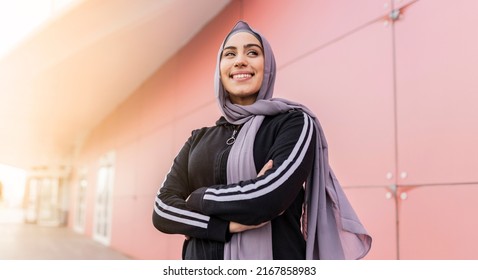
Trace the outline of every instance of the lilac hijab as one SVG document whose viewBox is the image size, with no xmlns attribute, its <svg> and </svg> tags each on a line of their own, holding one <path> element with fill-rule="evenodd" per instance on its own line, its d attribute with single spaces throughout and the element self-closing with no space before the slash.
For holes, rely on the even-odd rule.
<svg viewBox="0 0 478 280">
<path fill-rule="evenodd" d="M 239 21 L 225 39 L 219 51 L 215 75 L 215 92 L 219 107 L 226 120 L 232 124 L 243 125 L 230 152 L 227 165 L 227 176 L 228 184 L 257 177 L 253 154 L 254 138 L 265 116 L 274 115 L 294 109 L 298 109 L 308 114 L 314 120 L 314 124 L 317 134 L 314 166 L 305 184 L 305 197 L 303 219 L 303 233 L 306 240 L 306 259 L 359 259 L 364 257 L 371 248 L 372 239 L 363 226 L 345 195 L 328 162 L 327 142 L 319 122 L 314 113 L 303 105 L 283 99 L 272 98 L 276 72 L 275 59 L 271 48 L 267 40 L 243 21 Z M 243 106 L 231 103 L 220 79 L 220 61 L 223 48 L 229 37 L 238 32 L 249 32 L 255 36 L 261 41 L 264 52 L 264 78 L 255 103 L 251 105 Z M 272 259 L 272 240 L 270 223 L 260 228 L 235 234 L 231 240 L 225 244 L 224 259 Z"/>
</svg>

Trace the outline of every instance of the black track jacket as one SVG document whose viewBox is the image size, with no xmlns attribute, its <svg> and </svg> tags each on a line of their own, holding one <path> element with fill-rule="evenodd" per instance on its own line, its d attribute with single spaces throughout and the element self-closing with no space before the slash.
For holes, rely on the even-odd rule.
<svg viewBox="0 0 478 280">
<path fill-rule="evenodd" d="M 194 131 L 175 159 L 172 166 L 156 196 L 152 220 L 155 227 L 161 232 L 188 236 L 190 240 L 185 240 L 183 250 L 183 259 L 223 259 L 224 243 L 230 239 L 229 220 L 248 225 L 254 225 L 271 220 L 272 226 L 273 259 L 305 259 L 305 242 L 301 229 L 302 206 L 304 199 L 303 185 L 309 174 L 313 164 L 316 141 L 312 119 L 302 111 L 292 110 L 275 116 L 266 116 L 257 133 L 254 145 L 254 162 L 258 173 L 269 159 L 273 159 L 273 167 L 262 176 L 228 185 L 226 172 L 227 160 L 231 146 L 226 144 L 226 140 L 232 136 L 234 131 L 241 127 L 230 124 L 222 117 L 216 122 L 216 126 L 202 128 Z M 226 198 L 214 190 L 230 189 Z"/>
</svg>

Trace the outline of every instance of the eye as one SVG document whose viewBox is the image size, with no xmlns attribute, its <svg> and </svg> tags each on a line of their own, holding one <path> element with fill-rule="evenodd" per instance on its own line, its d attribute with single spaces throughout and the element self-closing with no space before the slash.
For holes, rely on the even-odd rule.
<svg viewBox="0 0 478 280">
<path fill-rule="evenodd" d="M 251 50 L 247 52 L 247 54 L 253 56 L 257 56 L 259 54 L 258 51 L 255 50 Z"/>
<path fill-rule="evenodd" d="M 231 51 L 227 51 L 223 53 L 223 57 L 234 57 L 235 55 L 235 53 Z"/>
</svg>

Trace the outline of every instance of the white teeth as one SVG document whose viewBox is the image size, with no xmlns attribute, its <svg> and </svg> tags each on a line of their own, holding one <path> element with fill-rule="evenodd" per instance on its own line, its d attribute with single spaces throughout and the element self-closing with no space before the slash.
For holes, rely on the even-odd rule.
<svg viewBox="0 0 478 280">
<path fill-rule="evenodd" d="M 237 74 L 233 75 L 233 78 L 236 79 L 242 79 L 249 78 L 253 75 L 249 74 Z"/>
</svg>

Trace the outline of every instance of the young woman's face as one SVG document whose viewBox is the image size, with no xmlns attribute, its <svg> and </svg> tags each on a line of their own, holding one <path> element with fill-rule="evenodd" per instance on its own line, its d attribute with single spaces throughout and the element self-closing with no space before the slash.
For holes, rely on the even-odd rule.
<svg viewBox="0 0 478 280">
<path fill-rule="evenodd" d="M 226 43 L 221 56 L 220 69 L 221 82 L 225 90 L 229 93 L 229 97 L 232 103 L 242 105 L 249 105 L 254 103 L 257 97 L 258 92 L 261 87 L 264 75 L 264 56 L 261 44 L 255 36 L 247 32 L 240 32 L 231 36 Z"/>
</svg>

